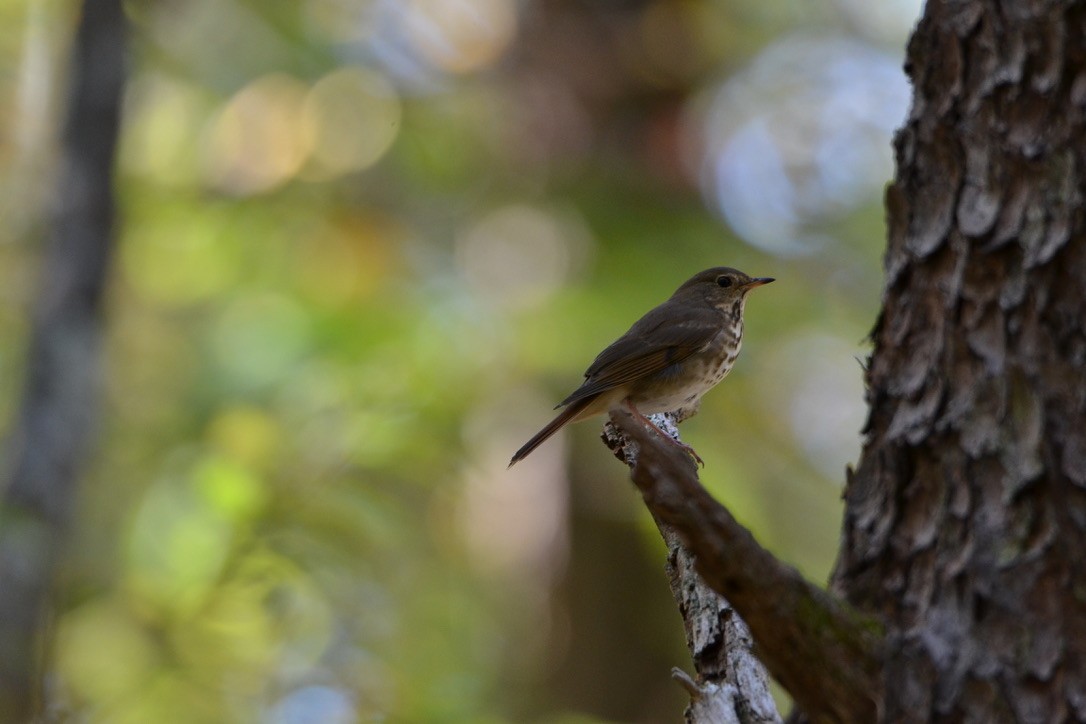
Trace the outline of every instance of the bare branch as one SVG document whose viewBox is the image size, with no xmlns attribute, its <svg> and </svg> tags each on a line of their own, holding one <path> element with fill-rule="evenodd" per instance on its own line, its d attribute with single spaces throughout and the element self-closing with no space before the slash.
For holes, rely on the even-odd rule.
<svg viewBox="0 0 1086 724">
<path fill-rule="evenodd" d="M 631 474 L 655 519 L 673 528 L 694 557 L 694 566 L 706 583 L 728 600 L 750 628 L 760 658 L 812 721 L 858 722 L 876 720 L 882 695 L 882 634 L 878 622 L 851 609 L 844 602 L 804 580 L 798 572 L 770 555 L 700 484 L 695 466 L 689 455 L 625 411 L 614 410 L 610 418 L 626 439 L 626 444 L 636 446 Z"/>
<path fill-rule="evenodd" d="M 650 510 L 668 548 L 667 570 L 670 587 L 683 620 L 688 644 L 697 676 L 696 681 L 677 668 L 672 674 L 692 698 L 684 716 L 689 724 L 732 722 L 738 724 L 769 724 L 781 721 L 769 689 L 767 672 L 753 652 L 753 644 L 749 630 L 725 598 L 706 584 L 696 570 L 694 555 L 683 544 L 676 530 Z M 613 424 L 607 424 L 603 437 L 606 444 L 633 469 L 636 465 L 639 450 Z M 656 424 L 677 439 L 678 432 L 672 415 L 653 415 Z"/>
</svg>

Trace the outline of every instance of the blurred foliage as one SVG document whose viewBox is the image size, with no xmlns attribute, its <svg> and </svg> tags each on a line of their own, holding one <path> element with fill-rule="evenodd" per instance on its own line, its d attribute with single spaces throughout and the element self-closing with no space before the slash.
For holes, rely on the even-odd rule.
<svg viewBox="0 0 1086 724">
<path fill-rule="evenodd" d="M 65 570 L 55 661 L 57 706 L 82 720 L 115 722 L 586 721 L 675 721 L 684 703 L 667 670 L 687 663 L 679 621 L 667 593 L 660 545 L 620 466 L 597 442 L 598 422 L 578 425 L 508 472 L 508 456 L 543 423 L 597 352 L 696 270 L 722 263 L 780 280 L 752 298 L 741 362 L 684 431 L 707 462 L 703 480 L 766 545 L 815 580 L 825 580 L 836 548 L 844 465 L 857 454 L 863 411 L 860 364 L 880 291 L 881 186 L 890 174 L 889 131 L 904 117 L 906 90 L 898 59 L 918 2 L 907 0 L 871 7 L 856 0 L 711 0 L 600 2 L 567 0 L 131 0 L 134 47 L 120 161 L 122 217 L 110 295 L 106 398 L 98 456 L 82 487 L 78 524 Z M 66 49 L 77 8 L 68 0 L 0 0 L 3 211 L 0 252 L 0 425 L 8 426 L 16 406 L 33 296 L 48 205 Z"/>
</svg>

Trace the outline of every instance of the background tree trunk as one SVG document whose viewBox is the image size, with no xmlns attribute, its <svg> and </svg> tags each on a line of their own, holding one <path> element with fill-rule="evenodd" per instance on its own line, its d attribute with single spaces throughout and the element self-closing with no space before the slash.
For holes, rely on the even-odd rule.
<svg viewBox="0 0 1086 724">
<path fill-rule="evenodd" d="M 889 230 L 884 307 L 873 335 L 875 346 L 867 376 L 870 411 L 862 457 L 848 484 L 843 546 L 833 582 L 857 607 L 881 616 L 887 625 L 885 720 L 1052 721 L 1086 720 L 1086 363 L 1086 220 L 1082 207 L 1086 170 L 1086 5 L 1079 2 L 930 1 L 909 46 L 907 68 L 915 86 L 912 113 L 896 139 L 897 177 L 887 195 Z"/>
<path fill-rule="evenodd" d="M 124 77 L 124 22 L 120 0 L 87 0 L 83 9 L 72 54 L 69 100 L 49 240 L 36 304 L 22 403 L 6 451 L 4 478 L 0 486 L 0 721 L 30 721 L 43 705 L 42 685 L 52 585 L 60 546 L 67 536 L 74 507 L 75 486 L 94 433 L 97 418 L 103 294 L 112 241 L 114 216 L 113 169 Z"/>
</svg>

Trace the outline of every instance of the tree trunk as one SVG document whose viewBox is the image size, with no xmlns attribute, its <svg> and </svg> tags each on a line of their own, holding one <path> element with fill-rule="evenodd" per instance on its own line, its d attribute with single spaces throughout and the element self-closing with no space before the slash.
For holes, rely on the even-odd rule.
<svg viewBox="0 0 1086 724">
<path fill-rule="evenodd" d="M 22 403 L 6 451 L 5 469 L 0 484 L 0 721 L 30 722 L 43 706 L 42 681 L 50 608 L 50 595 L 60 547 L 70 527 L 77 479 L 94 435 L 97 408 L 103 294 L 112 240 L 114 212 L 113 167 L 124 78 L 124 19 L 120 0 L 86 0 L 72 52 L 69 100 L 49 239 L 35 310 Z"/>
<path fill-rule="evenodd" d="M 1086 177 L 1086 3 L 1031 0 L 930 0 L 909 46 L 907 68 L 915 86 L 912 113 L 896 139 L 897 177 L 887 194 L 889 229 L 885 293 L 867 376 L 870 411 L 862 457 L 847 485 L 843 544 L 833 583 L 855 606 L 882 618 L 887 627 L 884 714 L 886 721 L 1086 721 L 1086 288 L 1086 220 L 1082 206 Z"/>
</svg>

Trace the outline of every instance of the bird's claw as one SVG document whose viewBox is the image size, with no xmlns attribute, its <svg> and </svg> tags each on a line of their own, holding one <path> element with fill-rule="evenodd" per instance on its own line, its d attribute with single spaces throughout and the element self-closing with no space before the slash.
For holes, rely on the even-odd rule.
<svg viewBox="0 0 1086 724">
<path fill-rule="evenodd" d="M 683 442 L 659 426 L 649 417 L 640 412 L 632 403 L 627 400 L 626 403 L 627 409 L 643 422 L 653 429 L 666 441 L 677 446 L 692 457 L 704 469 L 705 463 L 691 446 Z"/>
<path fill-rule="evenodd" d="M 701 468 L 705 468 L 705 463 L 691 446 L 680 441 L 674 439 L 669 436 L 665 437 L 677 445 L 687 453 L 694 458 L 694 459 Z"/>
</svg>

